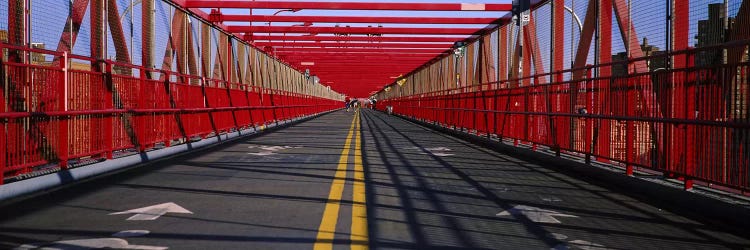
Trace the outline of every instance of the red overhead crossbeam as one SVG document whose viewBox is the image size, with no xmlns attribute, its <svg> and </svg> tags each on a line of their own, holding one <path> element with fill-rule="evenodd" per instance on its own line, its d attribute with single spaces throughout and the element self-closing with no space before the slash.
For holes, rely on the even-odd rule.
<svg viewBox="0 0 750 250">
<path fill-rule="evenodd" d="M 248 15 L 226 14 L 220 14 L 217 21 L 260 22 L 271 22 L 275 23 L 282 22 L 323 23 L 377 23 L 375 24 L 390 23 L 417 24 L 485 24 L 498 23 L 504 19 L 492 18 L 473 18 L 439 17 L 375 17 L 353 16 L 282 16 L 260 15 Z"/>
<path fill-rule="evenodd" d="M 336 64 L 330 63 L 332 64 L 321 64 L 310 66 L 303 66 L 312 69 L 317 69 L 322 71 L 330 69 L 337 71 L 352 69 L 360 69 L 367 68 L 378 69 L 397 70 L 401 70 L 407 68 L 412 68 L 416 66 L 420 66 L 420 64 L 413 63 L 405 64 L 390 65 L 382 64 L 360 64 L 356 65 L 350 64 Z"/>
<path fill-rule="evenodd" d="M 311 42 L 256 42 L 255 45 L 258 46 L 301 47 L 346 48 L 439 48 L 446 49 L 450 48 L 452 44 L 419 43 L 343 43 L 329 42 L 325 43 Z"/>
<path fill-rule="evenodd" d="M 232 1 L 210 0 L 186 0 L 183 7 L 190 8 L 232 8 L 255 9 L 307 9 L 330 10 L 397 10 L 420 11 L 511 11 L 511 4 L 494 4 L 472 3 L 400 3 L 378 2 L 304 2 L 294 1 L 290 2 L 278 1 Z"/>
<path fill-rule="evenodd" d="M 323 75 L 340 75 L 355 74 L 358 76 L 366 76 L 370 77 L 374 76 L 383 77 L 394 75 L 399 75 L 405 72 L 408 72 L 413 69 L 417 67 L 398 69 L 394 69 L 392 70 L 379 68 L 369 69 L 354 69 L 348 70 L 344 69 L 336 70 L 329 70 L 325 71 L 315 70 L 311 69 L 312 74 Z"/>
<path fill-rule="evenodd" d="M 379 62 L 402 61 L 418 61 L 423 62 L 426 60 L 434 58 L 435 57 L 430 55 L 426 56 L 413 57 L 411 56 L 378 56 L 374 55 L 366 56 L 332 56 L 316 55 L 312 56 L 308 55 L 295 55 L 286 54 L 278 56 L 286 61 L 303 61 L 307 62 L 324 61 L 347 62 Z"/>
<path fill-rule="evenodd" d="M 412 16 L 408 17 L 364 16 L 311 15 L 307 16 L 283 15 L 221 14 L 221 9 L 232 8 L 236 9 L 311 10 L 382 10 L 415 11 L 511 11 L 511 4 L 485 3 L 406 3 L 380 2 L 376 0 L 369 2 L 332 2 L 337 0 L 315 2 L 311 0 L 303 1 L 221 0 L 175 0 L 180 6 L 195 10 L 214 9 L 208 19 L 223 27 L 227 31 L 252 42 L 257 47 L 299 69 L 309 69 L 321 78 L 321 82 L 329 82 L 334 89 L 343 90 L 349 94 L 356 92 L 367 93 L 373 88 L 378 88 L 394 81 L 394 76 L 408 73 L 435 58 L 452 54 L 451 48 L 456 41 L 470 42 L 508 20 L 509 15 L 498 13 L 494 16 L 476 17 L 436 16 L 428 17 Z M 451 27 L 447 28 L 427 27 L 383 27 L 379 25 L 392 23 L 415 24 L 481 24 L 483 28 Z M 379 27 L 340 27 L 322 26 L 314 23 L 336 23 L 340 24 L 357 23 Z M 303 26 L 295 25 L 271 26 L 270 23 L 289 23 L 293 22 L 306 24 Z M 268 22 L 269 25 L 242 25 L 238 22 Z"/>
<path fill-rule="evenodd" d="M 376 37 L 354 36 L 264 36 L 256 35 L 251 37 L 255 41 L 266 41 L 270 40 L 287 41 L 357 41 L 380 42 L 442 42 L 451 43 L 465 39 L 470 37 L 463 38 L 455 37 L 400 37 L 388 36 Z"/>
<path fill-rule="evenodd" d="M 412 57 L 424 57 L 433 58 L 439 55 L 445 54 L 447 52 L 441 52 L 437 53 L 433 52 L 418 53 L 412 52 L 396 52 L 390 51 L 384 52 L 372 50 L 365 52 L 340 52 L 342 51 L 333 52 L 317 51 L 319 52 L 301 51 L 288 51 L 280 50 L 275 52 L 276 55 L 285 56 L 295 55 L 318 56 L 378 56 L 378 55 L 385 56 Z"/>
<path fill-rule="evenodd" d="M 385 63 L 381 64 L 372 64 L 362 63 L 358 64 L 348 63 L 341 63 L 339 64 L 331 62 L 329 63 L 319 63 L 315 65 L 302 65 L 305 67 L 310 68 L 314 68 L 322 70 L 330 69 L 334 69 L 338 70 L 343 69 L 371 68 L 388 69 L 390 70 L 395 69 L 411 68 L 416 66 L 420 66 L 422 64 L 412 62 L 410 63 L 398 63 L 392 62 L 390 65 Z"/>
<path fill-rule="evenodd" d="M 392 27 L 315 27 L 293 26 L 227 26 L 228 31 L 234 33 L 315 33 L 319 34 L 323 33 L 336 34 L 420 34 L 443 35 L 471 35 L 476 33 L 482 29 L 470 28 L 408 28 L 400 27 L 396 28 Z"/>
<path fill-rule="evenodd" d="M 341 52 L 356 53 L 363 52 L 378 53 L 397 52 L 420 53 L 438 53 L 445 52 L 447 49 L 425 49 L 403 48 L 390 48 L 386 49 L 378 48 L 289 48 L 283 47 L 281 48 L 275 48 L 275 52 L 285 51 L 289 51 L 322 52 Z"/>
<path fill-rule="evenodd" d="M 365 65 L 384 66 L 398 67 L 404 65 L 416 65 L 424 62 L 424 60 L 359 60 L 361 61 L 353 60 L 340 60 L 332 59 L 316 60 L 312 62 L 315 64 L 309 64 L 309 61 L 302 59 L 295 59 L 291 60 L 288 60 L 289 63 L 294 64 L 302 64 L 302 62 L 306 62 L 305 66 L 313 66 L 315 67 L 323 65 L 328 66 L 337 66 L 341 65 L 349 67 L 352 67 Z"/>
</svg>

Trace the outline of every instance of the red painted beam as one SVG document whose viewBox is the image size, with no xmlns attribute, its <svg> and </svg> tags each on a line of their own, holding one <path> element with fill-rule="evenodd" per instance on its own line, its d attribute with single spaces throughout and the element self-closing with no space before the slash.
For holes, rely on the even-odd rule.
<svg viewBox="0 0 750 250">
<path fill-rule="evenodd" d="M 391 77 L 401 74 L 399 72 L 387 73 L 379 75 L 366 75 L 359 72 L 355 72 L 347 73 L 342 72 L 340 73 L 321 73 L 316 75 L 322 79 L 327 79 L 331 80 L 348 78 L 351 79 L 366 79 L 369 81 L 375 81 L 386 80 L 392 82 L 395 80 Z"/>
<path fill-rule="evenodd" d="M 282 16 L 260 15 L 248 15 L 226 14 L 219 15 L 219 21 L 260 22 L 274 22 L 272 23 L 283 22 L 338 23 L 393 23 L 416 24 L 484 24 L 499 23 L 499 21 L 505 19 L 491 18 L 471 18 L 449 17 L 376 17 L 354 16 Z"/>
<path fill-rule="evenodd" d="M 347 76 L 353 76 L 370 78 L 375 79 L 391 79 L 391 77 L 400 75 L 406 72 L 409 72 L 409 70 L 403 70 L 399 71 L 383 71 L 378 74 L 367 74 L 362 71 L 338 71 L 324 72 L 320 72 L 314 75 L 321 76 L 334 76 L 338 77 Z"/>
<path fill-rule="evenodd" d="M 390 79 L 391 82 L 396 79 L 391 78 L 402 74 L 405 72 L 409 72 L 409 70 L 402 70 L 400 71 L 383 71 L 378 74 L 371 73 L 367 74 L 361 71 L 343 71 L 319 72 L 313 75 L 321 76 L 325 76 L 330 79 L 337 78 L 349 78 L 353 76 L 360 77 L 364 77 L 374 79 Z"/>
<path fill-rule="evenodd" d="M 511 4 L 484 4 L 480 3 L 476 4 L 458 3 L 400 3 L 378 2 L 316 2 L 294 1 L 231 1 L 209 0 L 189 0 L 185 2 L 183 7 L 190 8 L 231 8 L 254 9 L 307 9 L 330 10 L 397 10 L 420 11 L 511 11 Z"/>
<path fill-rule="evenodd" d="M 424 61 L 406 61 L 400 62 L 390 61 L 386 62 L 374 61 L 355 61 L 351 60 L 343 61 L 337 61 L 331 60 L 329 61 L 319 61 L 314 65 L 304 65 L 302 66 L 315 67 L 327 67 L 336 66 L 351 67 L 374 66 L 389 67 L 396 68 L 400 68 L 405 66 L 409 66 L 418 65 Z M 293 61 L 292 64 L 300 64 L 300 61 Z"/>
<path fill-rule="evenodd" d="M 324 63 L 339 63 L 343 62 L 352 63 L 371 63 L 392 64 L 405 63 L 414 62 L 412 63 L 421 62 L 426 62 L 434 57 L 409 58 L 411 57 L 364 57 L 360 58 L 354 57 L 317 57 L 313 58 L 309 57 L 291 56 L 283 56 L 279 58 L 287 62 L 294 62 L 299 63 L 303 62 Z"/>
<path fill-rule="evenodd" d="M 343 67 L 359 68 L 366 67 L 385 67 L 400 68 L 418 66 L 422 64 L 421 62 L 413 62 L 393 64 L 390 65 L 386 64 L 375 64 L 359 63 L 359 64 L 352 62 L 337 63 L 337 62 L 316 63 L 315 65 L 302 65 L 298 62 L 292 63 L 292 65 L 296 66 L 300 66 L 306 68 L 320 68 Z"/>
<path fill-rule="evenodd" d="M 452 37 L 395 37 L 391 36 L 375 37 L 353 36 L 259 36 L 252 36 L 253 41 L 266 41 L 270 40 L 287 41 L 356 41 L 379 42 L 440 42 L 451 43 L 465 39 L 466 38 Z"/>
<path fill-rule="evenodd" d="M 402 27 L 315 27 L 293 26 L 228 26 L 226 31 L 233 33 L 315 33 L 320 34 L 322 33 L 337 34 L 418 34 L 447 35 L 471 35 L 476 33 L 482 29 L 470 28 L 424 28 Z"/>
<path fill-rule="evenodd" d="M 355 67 L 359 68 L 364 67 L 389 67 L 398 68 L 418 66 L 422 65 L 426 61 L 392 61 L 385 63 L 379 63 L 371 61 L 367 62 L 348 61 L 315 61 L 313 65 L 308 64 L 312 62 L 308 62 L 300 60 L 293 61 L 287 61 L 289 64 L 298 68 L 322 68 L 339 67 L 343 66 L 348 67 Z M 302 65 L 303 62 L 308 65 Z"/>
<path fill-rule="evenodd" d="M 394 52 L 422 53 L 440 53 L 446 51 L 446 49 L 421 49 L 399 48 L 390 48 L 386 49 L 376 48 L 275 48 L 275 52 L 301 52 L 305 51 L 314 52 L 332 52 L 355 53 L 376 53 L 383 52 L 381 53 Z"/>
<path fill-rule="evenodd" d="M 258 42 L 254 45 L 263 47 L 264 46 L 298 47 L 344 47 L 355 48 L 353 47 L 362 48 L 438 48 L 447 49 L 453 46 L 450 44 L 421 43 L 341 43 L 329 42 L 325 43 L 311 42 L 301 42 L 297 43 L 287 42 Z"/>
<path fill-rule="evenodd" d="M 389 78 L 399 75 L 413 69 L 413 68 L 409 69 L 393 70 L 375 69 L 371 69 L 375 72 L 368 73 L 366 70 L 342 70 L 320 71 L 311 71 L 315 75 L 339 75 L 337 76 L 346 75 L 351 75 L 372 77 Z"/>
<path fill-rule="evenodd" d="M 367 66 L 388 67 L 400 68 L 406 66 L 412 67 L 413 66 L 419 66 L 425 62 L 423 61 L 397 61 L 385 63 L 362 62 L 348 61 L 318 61 L 314 62 L 313 61 L 314 65 L 302 65 L 302 61 L 288 61 L 289 64 L 299 68 L 316 68 L 344 66 L 349 67 L 363 67 Z"/>
<path fill-rule="evenodd" d="M 333 64 L 313 66 L 309 66 L 308 68 L 313 69 L 324 72 L 327 71 L 339 71 L 343 70 L 348 71 L 354 70 L 369 69 L 397 70 L 413 69 L 421 64 L 412 64 L 392 65 L 370 65 L 362 64 L 358 65 L 342 64 Z"/>
<path fill-rule="evenodd" d="M 322 78 L 322 76 L 327 76 L 329 77 L 334 76 L 338 77 L 355 75 L 356 76 L 363 76 L 370 77 L 374 79 L 378 78 L 387 79 L 396 79 L 392 78 L 404 74 L 413 70 L 419 66 L 414 66 L 414 67 L 395 70 L 384 69 L 380 68 L 364 69 L 363 68 L 346 70 L 347 69 L 330 70 L 324 71 L 326 70 L 311 69 L 311 74 L 316 75 Z"/>
<path fill-rule="evenodd" d="M 383 62 L 369 61 L 365 62 L 343 61 L 346 63 L 342 63 L 333 61 L 327 61 L 323 62 L 319 62 L 314 65 L 308 65 L 308 67 L 327 67 L 338 66 L 351 67 L 374 66 L 400 68 L 406 66 L 420 65 L 421 61 L 399 62 Z M 294 64 L 299 64 L 298 62 Z"/>
<path fill-rule="evenodd" d="M 325 69 L 336 68 L 367 68 L 378 67 L 382 68 L 403 69 L 408 67 L 412 67 L 421 65 L 421 62 L 399 63 L 393 63 L 389 64 L 385 63 L 380 64 L 364 63 L 355 63 L 351 62 L 341 63 L 329 62 L 331 63 L 319 63 L 315 65 L 300 65 L 309 68 Z M 296 65 L 300 63 L 298 63 L 292 63 Z"/>
<path fill-rule="evenodd" d="M 351 57 L 384 56 L 398 57 L 427 58 L 431 58 L 446 53 L 420 53 L 398 52 L 383 52 L 375 51 L 358 53 L 336 52 L 323 52 L 301 51 L 277 51 L 275 55 L 284 56 L 298 56 L 313 57 L 317 56 L 334 57 L 338 57 L 347 56 Z"/>
</svg>

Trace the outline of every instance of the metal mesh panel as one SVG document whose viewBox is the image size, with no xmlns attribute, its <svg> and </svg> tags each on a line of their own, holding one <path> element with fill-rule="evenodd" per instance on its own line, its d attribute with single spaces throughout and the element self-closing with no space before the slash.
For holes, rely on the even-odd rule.
<svg viewBox="0 0 750 250">
<path fill-rule="evenodd" d="M 499 57 L 497 56 L 499 52 L 499 47 L 498 38 L 500 31 L 501 30 L 497 30 L 491 33 L 490 45 L 491 51 L 491 56 L 494 67 L 495 65 L 496 78 L 494 79 L 501 79 L 499 73 L 500 75 L 499 64 Z"/>
<path fill-rule="evenodd" d="M 517 72 L 512 72 L 515 70 L 512 70 L 513 64 L 513 58 L 515 55 L 519 40 L 518 38 L 519 34 L 519 28 L 513 25 L 508 30 L 508 37 L 510 41 L 508 43 L 508 52 L 507 65 L 512 69 L 508 71 L 509 78 L 508 76 L 509 80 L 513 75 L 517 75 Z"/>
<path fill-rule="evenodd" d="M 583 22 L 577 12 L 573 11 L 573 13 L 567 10 L 564 14 L 564 40 L 559 44 L 557 49 L 561 49 L 563 52 L 563 69 L 566 70 L 572 67 L 577 47 L 578 41 L 580 37 L 581 29 L 579 22 Z M 572 9 L 575 3 L 575 0 L 567 0 L 564 2 L 566 9 Z M 570 72 L 566 72 L 563 76 L 563 79 L 568 80 L 573 76 Z"/>
<path fill-rule="evenodd" d="M 157 69 L 161 69 L 169 42 L 169 38 L 171 33 L 172 15 L 172 7 L 164 2 L 159 0 L 155 1 L 154 28 L 152 58 L 154 64 Z"/>
<path fill-rule="evenodd" d="M 191 36 L 187 38 L 191 40 L 192 47 L 190 48 L 193 52 L 193 58 L 188 57 L 188 60 L 193 60 L 188 62 L 188 64 L 195 64 L 197 73 L 193 75 L 198 75 L 198 76 L 202 75 L 201 68 L 202 59 L 203 59 L 201 43 L 201 35 L 202 29 L 201 31 L 202 22 L 197 19 L 198 18 L 193 17 L 189 17 L 190 19 L 190 28 L 189 26 Z"/>
<path fill-rule="evenodd" d="M 535 22 L 537 42 L 539 50 L 536 54 L 541 58 L 541 60 L 544 72 L 536 72 L 536 67 L 534 67 L 535 74 L 542 73 L 547 73 L 551 72 L 551 55 L 550 53 L 551 45 L 552 11 L 551 4 L 546 4 L 534 11 L 533 17 L 535 18 Z M 545 75 L 546 83 L 550 82 L 550 77 Z M 531 62 L 534 64 L 535 60 Z"/>
<path fill-rule="evenodd" d="M 68 3 L 61 4 L 59 3 L 52 3 L 58 1 L 44 0 L 31 0 L 31 37 L 30 42 L 32 48 L 51 50 L 56 50 L 67 21 L 67 12 L 70 11 L 72 6 Z M 48 65 L 54 60 L 52 56 L 35 53 L 31 55 L 31 63 L 42 65 Z M 62 8 L 69 11 L 60 11 Z"/>
<path fill-rule="evenodd" d="M 132 16 L 131 20 L 133 25 L 132 29 L 129 30 L 133 32 L 132 35 L 133 43 L 130 47 L 132 60 L 131 63 L 139 66 L 143 66 L 143 62 L 142 53 L 144 46 L 142 40 L 144 32 L 151 32 L 148 30 L 144 30 L 141 28 L 143 19 L 142 14 L 143 6 L 141 1 L 137 1 L 133 0 L 134 2 L 131 8 Z"/>
<path fill-rule="evenodd" d="M 211 27 L 210 34 L 210 45 L 211 53 L 210 58 L 209 65 L 206 65 L 208 70 L 208 76 L 216 79 L 220 78 L 222 74 L 221 69 L 216 67 L 217 58 L 221 56 L 218 52 L 219 46 L 219 31 Z"/>
<path fill-rule="evenodd" d="M 631 5 L 631 19 L 636 30 L 635 34 L 631 34 L 631 36 L 637 37 L 645 56 L 652 55 L 656 55 L 662 53 L 667 50 L 669 44 L 667 44 L 669 35 L 666 24 L 666 18 L 668 13 L 668 9 L 666 5 L 666 1 L 649 1 L 648 3 L 638 1 Z"/>
<path fill-rule="evenodd" d="M 116 6 L 107 6 L 110 11 L 117 10 L 117 19 L 113 20 L 113 15 L 108 15 L 107 21 L 110 23 L 107 26 L 108 31 L 107 58 L 121 62 L 133 62 L 135 49 L 133 51 L 133 45 L 136 41 L 135 35 L 136 31 L 134 21 L 134 8 L 135 2 L 128 0 L 116 0 Z"/>
<path fill-rule="evenodd" d="M 9 23 L 8 18 L 9 18 L 8 11 L 8 1 L 0 1 L 0 42 L 7 42 L 8 40 Z"/>
<path fill-rule="evenodd" d="M 585 23 L 586 16 L 588 8 L 588 0 L 571 0 L 569 4 L 565 4 L 578 16 L 582 24 Z M 565 36 L 570 36 L 569 44 L 571 52 L 567 57 L 565 61 L 574 62 L 580 40 L 581 32 L 571 32 Z M 595 58 L 595 47 L 593 42 L 589 49 L 588 56 L 589 54 L 586 64 L 594 64 Z M 566 30 L 575 30 L 573 28 L 578 26 L 577 22 L 573 19 L 570 19 L 571 23 L 570 29 L 566 26 Z"/>
<path fill-rule="evenodd" d="M 72 49 L 73 53 L 74 54 L 89 57 L 91 56 L 91 30 L 90 5 L 88 5 L 85 12 L 84 17 L 81 19 L 82 21 Z"/>
<path fill-rule="evenodd" d="M 611 11 L 612 19 L 611 25 L 612 29 L 611 46 L 612 62 L 623 61 L 627 59 L 627 49 L 625 43 L 621 34 L 625 34 L 625 40 L 629 39 L 630 32 L 626 30 L 622 31 L 616 16 L 616 12 L 613 10 Z M 613 72 L 619 69 L 624 72 L 627 67 L 627 64 L 619 64 L 612 67 Z M 627 22 L 623 22 L 624 27 L 629 27 L 633 24 L 628 17 Z M 629 5 L 630 1 L 627 1 Z M 614 72 L 613 75 L 617 75 Z"/>
</svg>

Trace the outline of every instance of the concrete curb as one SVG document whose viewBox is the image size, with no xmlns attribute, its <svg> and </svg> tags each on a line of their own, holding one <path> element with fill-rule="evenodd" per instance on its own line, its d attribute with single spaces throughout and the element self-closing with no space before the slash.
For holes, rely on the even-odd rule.
<svg viewBox="0 0 750 250">
<path fill-rule="evenodd" d="M 6 184 L 0 186 L 0 203 L 12 199 L 19 199 L 25 196 L 32 196 L 38 193 L 43 193 L 59 187 L 86 179 L 110 173 L 114 171 L 145 164 L 150 163 L 156 160 L 166 158 L 188 152 L 198 151 L 247 137 L 253 135 L 257 135 L 273 131 L 316 118 L 323 115 L 337 111 L 338 110 L 332 110 L 294 119 L 286 120 L 266 126 L 261 129 L 254 128 L 223 134 L 205 139 L 195 142 L 189 142 L 161 149 L 154 150 L 70 169 Z"/>
<path fill-rule="evenodd" d="M 696 217 L 709 223 L 725 225 L 737 233 L 750 235 L 747 230 L 750 226 L 750 207 L 731 203 L 677 188 L 614 172 L 609 170 L 568 159 L 561 158 L 527 149 L 515 147 L 489 138 L 470 134 L 400 115 L 393 115 L 418 125 L 455 137 L 500 153 L 507 154 L 526 161 L 544 164 L 544 166 L 553 168 L 564 174 L 572 175 L 601 186 L 613 188 L 639 200 L 665 208 L 677 214 L 692 218 Z"/>
</svg>

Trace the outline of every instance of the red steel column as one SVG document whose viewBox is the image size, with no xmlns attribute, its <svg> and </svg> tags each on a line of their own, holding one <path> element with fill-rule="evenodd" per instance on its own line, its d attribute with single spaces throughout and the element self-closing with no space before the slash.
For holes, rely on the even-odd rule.
<svg viewBox="0 0 750 250">
<path fill-rule="evenodd" d="M 503 25 L 500 29 L 498 39 L 499 39 L 498 46 L 498 66 L 499 76 L 498 80 L 503 81 L 508 79 L 508 38 L 509 40 L 508 33 L 508 25 Z"/>
<path fill-rule="evenodd" d="M 103 13 L 105 10 L 104 4 L 104 0 L 90 0 L 90 10 L 91 40 L 90 55 L 93 59 L 98 60 L 104 59 L 105 56 L 104 51 L 105 36 L 104 35 L 104 17 Z M 92 62 L 92 71 L 98 72 L 102 72 L 101 65 L 99 62 Z"/>
<path fill-rule="evenodd" d="M 151 73 L 148 71 L 154 69 L 153 56 L 154 24 L 154 0 L 142 0 L 142 15 L 141 13 L 142 23 L 141 27 L 142 33 L 141 41 L 142 47 L 141 55 L 142 63 L 142 67 L 140 71 L 140 82 L 138 108 L 146 108 L 147 104 L 146 98 L 147 92 L 147 87 L 151 84 L 146 82 L 151 78 Z M 136 145 L 140 151 L 145 151 L 147 142 L 153 138 L 147 138 L 146 128 L 147 129 L 148 114 L 135 114 L 137 122 L 135 126 L 137 138 Z"/>
<path fill-rule="evenodd" d="M 106 77 L 104 81 L 105 93 L 104 92 L 105 97 L 104 99 L 105 101 L 104 108 L 109 110 L 113 109 L 114 105 L 113 100 L 113 93 L 115 86 L 113 80 L 113 67 L 111 61 L 107 61 L 106 66 Z M 113 131 L 115 122 L 119 122 L 114 119 L 115 114 L 109 114 L 104 120 L 106 121 L 103 129 L 104 131 L 104 136 L 105 148 L 106 150 L 105 155 L 107 159 L 113 159 Z"/>
<path fill-rule="evenodd" d="M 154 67 L 153 58 L 154 25 L 154 0 L 142 0 L 141 6 L 142 10 L 141 16 L 142 20 L 141 29 L 142 33 L 141 38 L 142 49 L 141 54 L 142 62 L 142 66 L 147 69 L 151 69 Z M 150 74 L 148 73 L 145 75 L 150 79 Z"/>
<path fill-rule="evenodd" d="M 564 60 L 565 20 L 564 16 L 565 14 L 564 3 L 553 1 L 552 12 L 552 25 L 551 66 L 551 70 L 553 73 L 551 81 L 555 85 L 552 89 L 553 95 L 553 99 L 549 100 L 549 107 L 547 112 L 553 112 L 555 113 L 564 112 L 561 101 L 562 97 L 560 93 L 563 89 L 560 84 L 564 81 L 563 77 L 563 73 L 558 73 L 564 69 Z M 560 148 L 566 140 L 566 126 L 563 126 L 565 118 L 561 116 L 557 116 L 550 119 L 550 130 L 554 146 L 558 155 L 560 154 Z"/>
<path fill-rule="evenodd" d="M 26 0 L 8 0 L 8 43 L 14 45 L 24 45 L 26 40 L 26 25 L 25 10 L 26 4 Z M 5 132 L 6 122 L 5 120 L 0 123 L 0 151 L 0 185 L 2 182 L 2 177 L 4 177 L 4 173 L 6 166 L 7 154 L 7 150 L 5 147 L 5 142 L 7 139 Z M 13 62 L 21 62 L 22 58 L 20 53 L 15 50 L 8 50 L 8 61 Z M 0 97 L 4 97 L 0 103 L 0 111 L 5 112 L 5 100 L 4 96 L 0 96 Z M 10 97 L 15 93 L 7 93 Z M 6 94 L 2 89 L 0 93 Z"/>
<path fill-rule="evenodd" d="M 26 0 L 8 0 L 8 43 L 12 45 L 23 46 L 26 44 L 27 38 L 26 29 L 27 25 L 26 20 Z M 23 59 L 17 50 L 9 50 L 8 55 L 8 60 L 12 62 L 21 62 Z"/>
<path fill-rule="evenodd" d="M 120 17 L 120 13 L 118 9 L 118 4 L 116 0 L 107 0 L 107 18 L 108 26 L 110 31 L 116 53 L 116 61 L 121 62 L 125 62 L 130 63 L 130 57 L 126 40 L 122 24 Z"/>
<path fill-rule="evenodd" d="M 672 70 L 671 81 L 675 91 L 672 102 L 673 104 L 671 108 L 676 109 L 671 112 L 675 117 L 681 119 L 695 119 L 695 91 L 694 86 L 688 86 L 687 82 L 689 78 L 685 69 L 690 67 L 688 60 L 688 54 L 681 52 L 671 58 L 671 68 Z M 694 134 L 695 136 L 695 125 L 686 125 L 678 127 L 670 126 L 673 131 L 672 136 L 672 144 L 675 150 L 671 159 L 670 165 L 684 164 L 684 189 L 688 190 L 692 189 L 693 181 L 691 177 L 695 176 L 695 158 L 696 156 Z M 672 0 L 672 16 L 671 31 L 672 51 L 682 51 L 688 49 L 690 39 L 689 36 L 689 3 L 677 0 Z"/>
<path fill-rule="evenodd" d="M 611 0 L 600 0 L 598 26 L 598 57 L 597 61 L 599 65 L 611 63 L 612 31 L 612 18 L 613 8 Z M 593 111 L 597 114 L 602 115 L 611 115 L 609 104 L 609 99 L 610 88 L 611 66 L 599 66 L 598 71 L 597 90 L 595 90 L 596 96 L 596 103 Z M 610 150 L 611 120 L 605 119 L 599 119 L 597 123 L 598 134 L 596 143 L 595 154 L 600 156 L 604 156 L 608 158 L 612 156 Z M 607 162 L 610 160 L 601 158 L 598 160 Z"/>
</svg>

